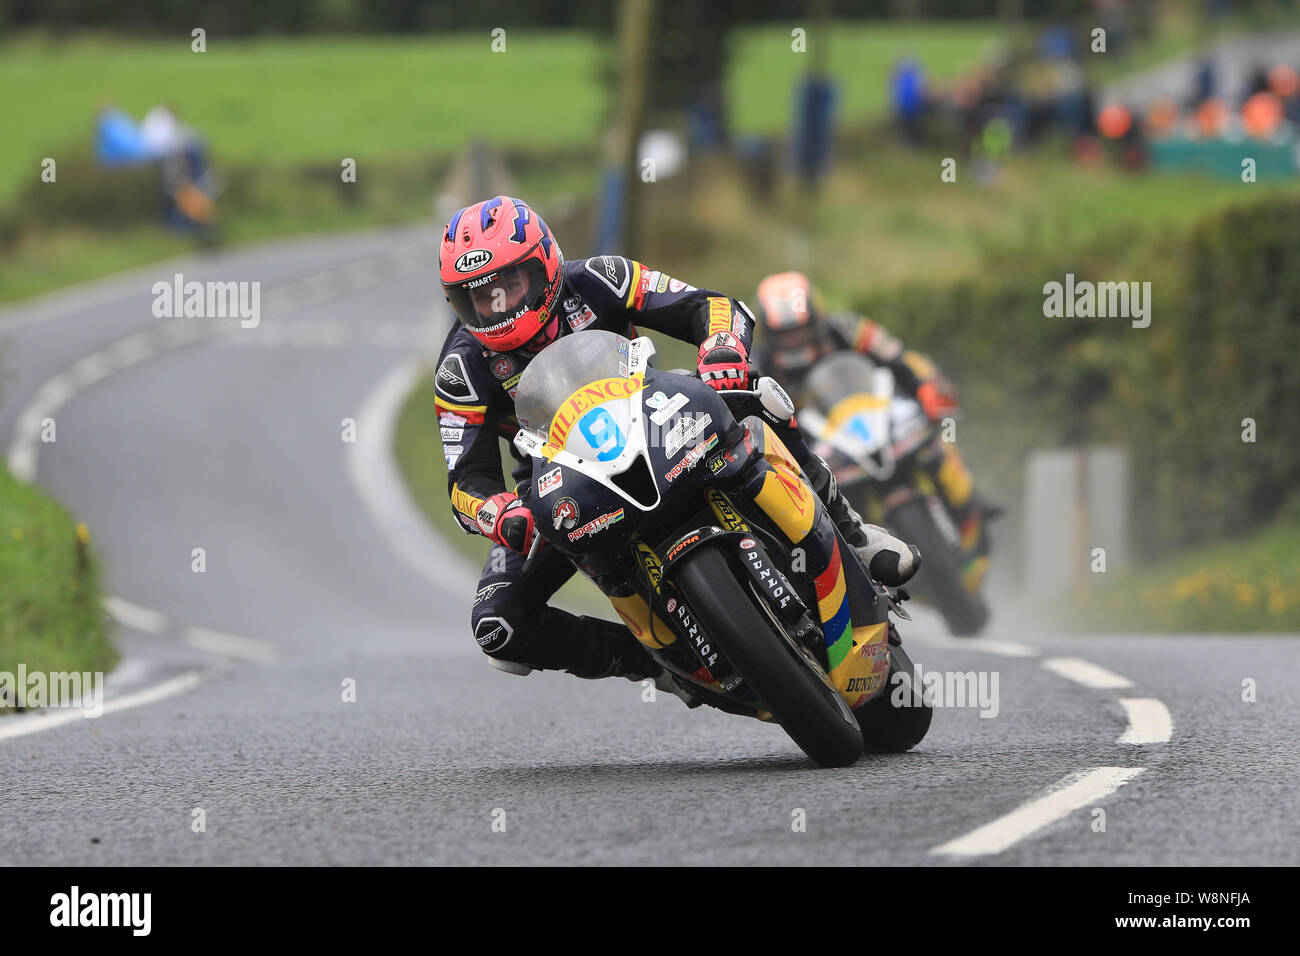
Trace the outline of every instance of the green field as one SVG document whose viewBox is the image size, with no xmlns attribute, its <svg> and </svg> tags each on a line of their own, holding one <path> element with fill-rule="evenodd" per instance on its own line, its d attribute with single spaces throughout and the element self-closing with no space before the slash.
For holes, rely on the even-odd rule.
<svg viewBox="0 0 1300 956">
<path fill-rule="evenodd" d="M 206 53 L 192 53 L 188 36 L 172 42 L 85 38 L 62 42 L 30 36 L 0 45 L 0 89 L 6 90 L 6 148 L 0 152 L 0 205 L 26 181 L 38 179 L 41 158 L 90 148 L 95 112 L 110 103 L 140 118 L 151 107 L 164 102 L 207 137 L 216 163 L 338 166 L 343 157 L 356 158 L 360 177 L 368 163 L 450 154 L 476 134 L 488 135 L 496 146 L 538 148 L 595 142 L 607 95 L 597 76 L 602 57 L 595 37 L 576 33 L 511 31 L 503 54 L 490 51 L 490 36 L 230 39 L 209 35 Z"/>
<path fill-rule="evenodd" d="M 189 39 L 137 41 L 91 35 L 61 39 L 22 33 L 0 42 L 0 88 L 16 92 L 6 102 L 6 148 L 0 152 L 0 302 L 190 251 L 195 240 L 156 229 L 157 186 L 136 181 L 125 218 L 97 209 L 106 193 L 119 192 L 124 174 L 97 171 L 89 161 L 94 113 L 111 102 L 138 117 L 156 103 L 167 102 L 209 139 L 216 173 L 227 184 L 220 201 L 220 243 L 409 221 L 429 216 L 430 201 L 456 151 L 477 134 L 518 157 L 515 189 L 545 210 L 554 199 L 583 200 L 593 195 L 611 92 L 604 79 L 607 44 L 587 32 L 510 32 L 505 53 L 493 53 L 489 35 L 209 39 L 207 53 L 191 53 Z M 837 114 L 847 148 L 828 190 L 844 200 L 819 204 L 812 261 L 845 256 L 872 267 L 844 271 L 858 279 L 889 281 L 923 270 L 939 276 L 970 270 L 989 245 L 1065 238 L 1117 217 L 1190 215 L 1231 191 L 1231 185 L 1192 186 L 1196 202 L 1187 204 L 1188 181 L 1088 173 L 1048 157 L 1016 157 L 995 187 L 971 190 L 965 168 L 958 188 L 939 183 L 936 158 L 865 139 L 862 130 L 885 115 L 887 74 L 898 55 L 917 56 L 937 81 L 955 76 L 998 45 L 1003 25 L 980 23 L 836 23 L 828 59 L 841 93 Z M 679 210 L 669 182 L 652 212 L 652 235 L 663 239 L 643 252 L 664 267 L 717 287 L 746 289 L 768 262 L 791 261 L 786 245 L 792 209 L 760 210 L 725 181 L 714 195 L 708 170 L 692 170 L 694 212 Z M 728 92 L 735 131 L 773 133 L 789 124 L 793 90 L 813 54 L 794 53 L 789 25 L 738 29 L 733 37 Z M 710 194 L 709 215 L 721 210 L 733 225 L 725 248 L 704 250 L 679 239 L 683 216 L 700 213 L 701 182 Z M 357 159 L 359 200 L 348 201 L 337 182 L 342 158 Z M 41 159 L 59 160 L 59 182 L 39 182 Z M 829 294 L 839 296 L 837 276 L 826 276 Z M 68 196 L 56 213 L 50 208 L 53 196 Z M 1168 35 L 1185 43 L 1189 28 Z"/>
<path fill-rule="evenodd" d="M 4 466 L 0 465 L 0 669 L 15 674 L 20 663 L 30 671 L 108 671 L 117 663 L 118 654 L 109 641 L 105 615 L 101 609 L 97 564 L 85 526 L 76 525 L 66 511 L 41 491 L 16 481 Z"/>
</svg>

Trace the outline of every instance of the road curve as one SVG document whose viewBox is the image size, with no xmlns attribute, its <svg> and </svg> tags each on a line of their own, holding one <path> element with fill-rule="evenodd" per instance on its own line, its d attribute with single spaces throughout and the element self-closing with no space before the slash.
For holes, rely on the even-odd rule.
<svg viewBox="0 0 1300 956">
<path fill-rule="evenodd" d="M 104 562 L 127 661 L 111 679 L 105 716 L 35 725 L 33 714 L 0 718 L 0 858 L 12 864 L 828 863 L 833 864 L 1297 864 L 1300 846 L 1290 805 L 1299 782 L 1300 698 L 1295 637 L 1154 636 L 1049 638 L 1003 613 L 980 641 L 954 642 L 923 612 L 902 632 L 922 668 L 998 676 L 997 716 L 969 707 L 942 707 L 918 750 L 829 771 L 814 769 L 779 729 L 643 695 L 627 681 L 582 682 L 562 674 L 505 675 L 489 667 L 467 630 L 473 573 L 420 525 L 392 482 L 381 425 L 412 362 L 435 351 L 440 339 L 432 231 L 407 229 L 263 245 L 169 262 L 0 312 L 0 353 L 10 373 L 0 403 L 0 449 L 88 523 Z M 262 282 L 263 319 L 255 329 L 231 321 L 155 319 L 150 288 L 180 270 L 187 279 Z M 57 442 L 32 439 L 43 409 L 57 422 Z M 355 444 L 341 438 L 347 418 L 358 422 Z M 1255 681 L 1255 701 L 1242 700 L 1244 680 Z M 194 548 L 203 548 L 205 571 L 194 572 Z"/>
</svg>

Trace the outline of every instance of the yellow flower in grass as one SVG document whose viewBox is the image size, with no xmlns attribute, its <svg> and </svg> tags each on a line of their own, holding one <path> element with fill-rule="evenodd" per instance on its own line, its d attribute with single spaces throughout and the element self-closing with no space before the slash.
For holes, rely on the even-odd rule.
<svg viewBox="0 0 1300 956">
<path fill-rule="evenodd" d="M 1277 575 L 1270 575 L 1266 582 L 1268 595 L 1267 606 L 1271 615 L 1279 616 L 1285 611 L 1287 604 L 1287 597 L 1286 590 L 1282 581 Z"/>
<path fill-rule="evenodd" d="M 1241 608 L 1248 608 L 1254 604 L 1259 594 L 1258 589 L 1246 581 L 1240 581 L 1235 584 L 1233 590 L 1237 606 Z"/>
<path fill-rule="evenodd" d="M 1193 598 L 1200 607 L 1207 607 L 1211 601 L 1217 577 L 1204 568 L 1175 580 L 1168 588 L 1167 599 L 1170 604 L 1181 603 Z"/>
</svg>

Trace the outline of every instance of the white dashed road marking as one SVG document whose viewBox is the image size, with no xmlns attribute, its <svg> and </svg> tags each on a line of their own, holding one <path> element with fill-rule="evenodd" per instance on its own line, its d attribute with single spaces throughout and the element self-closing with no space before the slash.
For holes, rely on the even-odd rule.
<svg viewBox="0 0 1300 956">
<path fill-rule="evenodd" d="M 162 633 L 166 626 L 165 616 L 156 611 L 141 607 L 116 596 L 108 596 L 104 598 L 103 605 L 110 615 L 122 625 L 142 632 L 157 635 Z"/>
<path fill-rule="evenodd" d="M 268 642 L 226 633 L 195 626 L 187 626 L 183 633 L 183 642 L 198 649 L 225 657 L 247 660 L 267 664 L 274 663 L 277 658 L 274 646 Z"/>
<path fill-rule="evenodd" d="M 1162 702 L 1153 698 L 1123 698 L 1119 701 L 1125 709 L 1128 719 L 1128 727 L 1117 743 L 1124 744 L 1144 744 L 1169 742 L 1173 731 L 1173 722 L 1170 712 Z"/>
<path fill-rule="evenodd" d="M 1080 658 L 1052 658 L 1042 662 L 1043 667 L 1067 679 L 1094 689 L 1116 689 L 1133 687 L 1132 681 Z"/>
<path fill-rule="evenodd" d="M 1109 796 L 1134 777 L 1143 772 L 1144 768 L 1099 767 L 1086 771 L 1080 776 L 1067 777 L 1048 793 L 1025 804 L 1008 814 L 931 850 L 931 854 L 961 857 L 973 857 L 1000 853 L 1045 827 L 1067 816 L 1074 811 Z"/>
</svg>

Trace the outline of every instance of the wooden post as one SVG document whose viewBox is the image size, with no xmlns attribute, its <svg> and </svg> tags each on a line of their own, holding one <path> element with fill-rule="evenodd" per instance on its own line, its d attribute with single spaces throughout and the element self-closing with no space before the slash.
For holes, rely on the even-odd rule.
<svg viewBox="0 0 1300 956">
<path fill-rule="evenodd" d="M 640 252 L 642 218 L 641 213 L 644 184 L 641 178 L 641 160 L 638 149 L 645 123 L 651 63 L 651 41 L 655 0 L 622 0 L 619 17 L 619 44 L 622 60 L 622 78 L 619 117 L 621 125 L 618 140 L 619 159 L 625 174 L 619 248 L 615 252 L 635 258 Z"/>
</svg>

